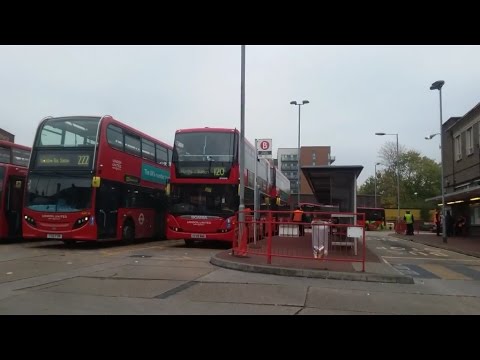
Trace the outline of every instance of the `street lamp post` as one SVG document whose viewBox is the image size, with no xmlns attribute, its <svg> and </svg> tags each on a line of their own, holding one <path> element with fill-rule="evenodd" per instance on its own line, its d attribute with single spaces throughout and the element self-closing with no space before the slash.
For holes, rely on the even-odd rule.
<svg viewBox="0 0 480 360">
<path fill-rule="evenodd" d="M 427 137 L 425 137 L 426 140 L 430 140 L 437 135 L 441 135 L 438 133 L 434 133 L 436 134 L 432 134 Z"/>
<path fill-rule="evenodd" d="M 442 116 L 442 92 L 441 90 L 445 82 L 446 81 L 440 80 L 435 82 L 431 85 L 430 90 L 439 90 L 440 108 L 440 130 L 439 134 L 440 138 L 441 160 L 441 186 L 442 208 L 442 213 L 443 217 L 442 226 L 442 234 L 443 242 L 447 244 L 446 225 L 445 206 L 444 183 L 444 176 L 443 167 L 444 163 L 443 158 L 443 146 L 442 123 L 443 125 Z"/>
<path fill-rule="evenodd" d="M 307 100 L 303 100 L 302 103 L 298 103 L 295 101 L 291 101 L 290 104 L 299 106 L 298 107 L 298 146 L 297 159 L 298 163 L 297 172 L 297 206 L 299 206 L 300 202 L 300 179 L 301 181 L 300 172 L 300 112 L 301 106 L 309 103 L 309 101 Z"/>
<path fill-rule="evenodd" d="M 242 239 L 245 219 L 244 209 L 245 209 L 244 197 L 245 185 L 244 170 L 245 172 L 245 137 L 245 45 L 241 45 L 241 107 L 240 111 L 241 119 L 240 129 L 239 154 L 240 180 L 239 178 L 239 229 L 238 246 L 240 246 L 240 239 Z"/>
<path fill-rule="evenodd" d="M 381 165 L 381 163 L 376 163 L 375 166 L 375 179 L 374 177 L 375 183 L 374 182 L 375 186 L 375 208 L 377 208 L 377 168 L 376 170 L 377 165 Z"/>
<path fill-rule="evenodd" d="M 398 212 L 397 217 L 397 224 L 399 223 L 400 219 L 400 181 L 399 160 L 399 148 L 398 137 L 398 133 L 389 133 L 391 134 L 380 132 L 382 133 L 378 132 L 374 134 L 379 136 L 390 135 L 395 135 L 396 137 L 396 153 L 397 181 L 397 208 Z"/>
</svg>

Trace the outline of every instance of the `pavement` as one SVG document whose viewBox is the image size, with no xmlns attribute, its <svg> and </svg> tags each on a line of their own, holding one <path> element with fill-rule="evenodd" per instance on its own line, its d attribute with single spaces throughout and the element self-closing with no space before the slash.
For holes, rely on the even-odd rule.
<svg viewBox="0 0 480 360">
<path fill-rule="evenodd" d="M 418 232 L 411 236 L 402 235 L 389 231 L 368 232 L 365 250 L 365 272 L 362 271 L 362 264 L 358 262 L 329 261 L 324 259 L 307 259 L 293 258 L 289 256 L 309 256 L 311 252 L 311 239 L 308 235 L 304 238 L 286 239 L 275 237 L 273 242 L 276 246 L 275 253 L 280 256 L 273 256 L 269 265 L 264 250 L 266 245 L 263 240 L 250 248 L 247 256 L 234 256 L 231 249 L 220 252 L 212 256 L 210 262 L 214 265 L 226 268 L 243 271 L 290 276 L 343 280 L 390 283 L 415 284 L 411 276 L 400 274 L 389 264 L 383 261 L 380 255 L 376 254 L 374 246 L 369 244 L 368 236 L 390 236 L 455 252 L 480 258 L 480 237 L 449 237 L 446 244 L 442 238 L 434 233 L 424 232 Z M 363 249 L 359 247 L 359 256 L 351 258 L 353 260 L 361 258 Z"/>
</svg>

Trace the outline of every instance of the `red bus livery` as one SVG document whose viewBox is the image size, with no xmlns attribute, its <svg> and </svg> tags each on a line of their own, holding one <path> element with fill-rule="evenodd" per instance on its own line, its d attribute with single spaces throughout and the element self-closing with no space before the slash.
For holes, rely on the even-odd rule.
<svg viewBox="0 0 480 360">
<path fill-rule="evenodd" d="M 122 240 L 130 242 L 137 238 L 164 237 L 165 231 L 165 220 L 168 204 L 165 191 L 169 176 L 169 169 L 172 147 L 116 120 L 110 116 L 97 117 L 81 116 L 46 118 L 39 124 L 34 142 L 28 173 L 26 194 L 24 206 L 23 233 L 24 238 L 45 238 L 62 240 L 67 243 L 76 241 L 105 240 Z"/>
<path fill-rule="evenodd" d="M 24 187 L 30 155 L 31 149 L 28 147 L 6 141 L 0 140 L 0 239 L 21 237 L 21 222 Z"/>
<path fill-rule="evenodd" d="M 359 218 L 358 224 L 364 226 L 365 230 L 379 230 L 385 227 L 386 225 L 385 212 L 385 208 L 376 208 L 358 207 L 357 210 L 358 213 L 365 213 L 365 222 Z"/>
<path fill-rule="evenodd" d="M 171 205 L 167 221 L 167 239 L 184 239 L 188 246 L 196 240 L 202 240 L 233 241 L 234 231 L 239 202 L 239 181 L 240 177 L 239 160 L 239 145 L 240 135 L 238 130 L 234 129 L 208 128 L 176 130 L 171 171 L 170 194 Z M 257 179 L 259 204 L 271 204 L 273 195 L 288 200 L 289 186 L 288 179 L 274 169 L 266 159 L 259 159 L 257 166 Z M 245 141 L 245 207 L 253 210 L 254 202 L 255 156 L 255 146 Z M 272 203 L 277 203 L 276 198 Z"/>
</svg>

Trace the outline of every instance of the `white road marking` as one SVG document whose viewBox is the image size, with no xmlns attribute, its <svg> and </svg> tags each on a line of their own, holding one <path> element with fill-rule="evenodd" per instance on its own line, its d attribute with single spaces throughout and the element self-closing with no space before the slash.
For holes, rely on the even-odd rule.
<svg viewBox="0 0 480 360">
<path fill-rule="evenodd" d="M 393 256 L 381 256 L 383 257 L 391 259 L 419 260 L 444 261 L 450 261 L 469 262 L 479 262 L 480 264 L 480 259 L 456 259 L 448 258 L 450 259 L 442 258 L 433 258 L 413 257 L 409 257 L 397 256 L 399 257 Z"/>
<path fill-rule="evenodd" d="M 391 264 L 386 260 L 382 257 L 382 259 L 385 263 L 389 265 L 396 271 L 400 274 L 403 275 L 403 273 L 401 271 Z"/>
</svg>

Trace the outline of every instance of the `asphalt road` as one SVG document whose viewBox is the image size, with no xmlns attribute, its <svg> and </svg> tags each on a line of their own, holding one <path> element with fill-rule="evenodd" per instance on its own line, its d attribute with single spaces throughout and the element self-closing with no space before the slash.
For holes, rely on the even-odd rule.
<svg viewBox="0 0 480 360">
<path fill-rule="evenodd" d="M 438 248 L 432 247 L 417 243 L 383 235 L 369 236 L 369 241 L 370 245 L 374 244 L 373 248 L 376 253 L 382 257 L 383 261 L 390 264 L 400 273 L 419 279 L 467 280 L 474 281 L 480 281 L 480 258 L 473 257 Z"/>
<path fill-rule="evenodd" d="M 466 279 L 449 278 L 434 268 L 426 269 L 437 278 L 415 271 L 414 265 L 425 269 L 425 264 L 444 266 L 462 265 L 474 269 L 479 260 L 441 250 L 424 248 L 419 244 L 372 237 L 367 240 L 378 243 L 382 257 L 400 272 L 409 269 L 418 273 L 416 284 L 403 284 L 299 278 L 242 272 L 215 267 L 209 263 L 211 255 L 226 248 L 210 244 L 200 244 L 193 248 L 186 248 L 183 241 L 154 241 L 125 246 L 113 243 L 101 244 L 82 243 L 70 248 L 54 241 L 0 244 L 0 314 L 277 314 L 281 315 L 340 314 L 480 314 L 480 283 L 473 274 Z M 459 274 L 463 272 L 451 270 Z"/>
</svg>

